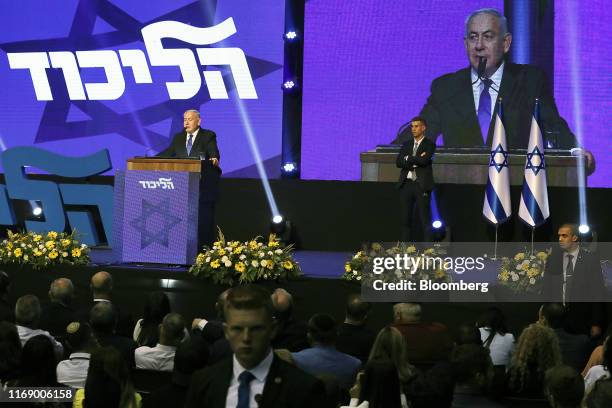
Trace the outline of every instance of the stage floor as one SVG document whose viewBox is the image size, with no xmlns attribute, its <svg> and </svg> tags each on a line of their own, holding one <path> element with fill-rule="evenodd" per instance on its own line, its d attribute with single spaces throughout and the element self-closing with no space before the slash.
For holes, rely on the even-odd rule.
<svg viewBox="0 0 612 408">
<path fill-rule="evenodd" d="M 330 278 L 335 279 L 341 277 L 344 271 L 344 264 L 354 254 L 347 252 L 309 251 L 302 250 L 294 251 L 294 258 L 300 266 L 305 276 L 313 278 Z M 151 264 L 119 263 L 114 254 L 112 249 L 92 248 L 91 253 L 91 264 L 111 269 L 114 268 L 133 268 L 142 269 L 144 267 L 155 269 L 179 272 L 187 272 L 188 267 L 184 266 L 171 266 L 160 264 Z"/>
</svg>

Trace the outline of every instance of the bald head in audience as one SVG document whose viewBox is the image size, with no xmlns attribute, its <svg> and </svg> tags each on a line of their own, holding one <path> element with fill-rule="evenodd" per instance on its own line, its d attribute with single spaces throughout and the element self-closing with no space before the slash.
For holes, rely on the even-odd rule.
<svg viewBox="0 0 612 408">
<path fill-rule="evenodd" d="M 275 311 L 275 315 L 279 320 L 284 321 L 288 320 L 291 317 L 293 309 L 293 297 L 289 292 L 282 288 L 278 288 L 272 293 L 271 297 L 273 306 Z"/>
<path fill-rule="evenodd" d="M 113 280 L 111 274 L 105 271 L 100 271 L 93 275 L 90 282 L 90 287 L 92 291 L 94 299 L 105 299 L 110 300 L 111 295 L 113 288 Z"/>
<path fill-rule="evenodd" d="M 51 283 L 48 295 L 51 302 L 56 302 L 68 306 L 72 303 L 74 296 L 74 288 L 72 283 L 70 279 L 66 278 L 58 278 Z"/>
<path fill-rule="evenodd" d="M 420 305 L 415 303 L 398 303 L 393 306 L 394 318 L 394 324 L 419 323 L 421 320 L 421 314 L 422 310 Z"/>
</svg>

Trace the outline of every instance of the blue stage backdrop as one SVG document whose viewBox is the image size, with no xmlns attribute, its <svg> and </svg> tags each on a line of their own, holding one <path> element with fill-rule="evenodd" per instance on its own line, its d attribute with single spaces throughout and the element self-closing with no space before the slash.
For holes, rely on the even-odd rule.
<svg viewBox="0 0 612 408">
<path fill-rule="evenodd" d="M 431 81 L 438 76 L 465 68 L 468 64 L 463 42 L 464 20 L 471 11 L 486 7 L 503 10 L 503 0 L 382 1 L 378 0 L 311 0 L 306 2 L 305 17 L 301 176 L 307 179 L 360 180 L 359 153 L 393 140 L 400 125 L 419 113 L 427 98 Z M 612 29 L 610 25 L 612 11 L 607 0 L 596 0 L 591 2 L 555 1 L 555 95 L 560 113 L 568 122 L 573 131 L 582 138 L 584 146 L 593 151 L 597 161 L 597 170 L 589 179 L 589 187 L 612 187 L 612 139 L 608 122 L 612 116 Z"/>
<path fill-rule="evenodd" d="M 245 117 L 240 114 L 238 103 L 243 104 L 264 160 L 279 157 L 281 150 L 283 38 L 284 22 L 284 1 L 272 0 L 172 0 L 22 0 L 2 2 L 0 6 L 0 144 L 2 150 L 16 146 L 31 145 L 66 155 L 84 156 L 105 148 L 110 150 L 113 168 L 122 169 L 127 158 L 134 156 L 152 155 L 166 147 L 172 135 L 182 129 L 182 113 L 187 109 L 199 109 L 202 114 L 202 126 L 216 131 L 226 177 L 251 166 L 255 163 L 245 133 Z"/>
</svg>

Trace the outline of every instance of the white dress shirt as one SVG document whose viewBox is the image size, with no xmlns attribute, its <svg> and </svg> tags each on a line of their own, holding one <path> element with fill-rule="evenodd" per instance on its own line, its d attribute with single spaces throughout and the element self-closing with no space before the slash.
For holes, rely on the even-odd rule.
<svg viewBox="0 0 612 408">
<path fill-rule="evenodd" d="M 493 75 L 489 78 L 492 80 L 492 84 L 489 88 L 489 93 L 491 97 L 491 113 L 493 116 L 494 112 L 495 106 L 500 88 L 505 64 L 505 62 L 503 62 Z M 478 115 L 478 110 L 480 95 L 483 89 L 484 85 L 482 81 L 478 78 L 478 74 L 473 68 L 471 71 L 471 79 L 473 90 L 474 101 L 475 103 L 476 115 Z"/>
<path fill-rule="evenodd" d="M 83 352 L 77 352 L 71 354 L 68 360 L 64 360 L 59 362 L 56 369 L 57 377 L 58 382 L 74 388 L 84 388 L 88 371 L 90 358 L 90 354 Z"/>
<path fill-rule="evenodd" d="M 569 280 L 572 276 L 567 276 L 567 269 L 569 258 L 568 260 L 568 255 L 572 255 L 572 272 L 575 268 L 575 267 L 580 248 L 578 246 L 572 251 L 563 251 L 563 293 L 562 292 L 563 299 L 563 303 L 565 306 L 567 294 L 567 285 Z"/>
<path fill-rule="evenodd" d="M 24 326 L 16 325 L 16 326 L 21 343 L 22 347 L 24 346 L 27 341 L 31 338 L 39 335 L 43 335 L 49 338 L 53 345 L 55 353 L 58 358 L 59 359 L 63 357 L 63 348 L 62 344 L 57 341 L 49 332 L 43 330 L 37 329 L 32 329 Z"/>
<path fill-rule="evenodd" d="M 489 346 L 490 355 L 493 365 L 498 366 L 508 366 L 514 347 L 515 341 L 513 334 L 509 333 L 502 335 L 496 332 Z M 482 342 L 484 343 L 490 334 L 490 328 L 479 327 Z"/>
<path fill-rule="evenodd" d="M 136 368 L 161 371 L 172 371 L 174 366 L 174 358 L 177 347 L 158 344 L 154 347 L 141 346 L 134 351 Z"/>
<path fill-rule="evenodd" d="M 273 352 L 271 348 L 268 354 L 254 369 L 247 370 L 240 364 L 234 354 L 233 359 L 233 374 L 227 394 L 226 401 L 226 408 L 236 408 L 238 401 L 238 390 L 239 386 L 238 377 L 244 371 L 249 371 L 255 378 L 250 383 L 249 408 L 257 408 L 258 404 L 255 400 L 256 395 L 261 395 L 273 360 Z"/>
<path fill-rule="evenodd" d="M 418 140 L 414 140 L 413 149 L 413 156 L 415 156 L 417 152 L 421 142 L 423 141 L 424 137 L 420 137 L 422 138 Z M 416 181 L 416 173 L 414 170 L 417 166 L 413 164 L 413 170 L 411 170 L 407 173 L 407 179 L 411 180 Z M 407 160 L 409 156 L 405 156 L 405 160 Z"/>
</svg>

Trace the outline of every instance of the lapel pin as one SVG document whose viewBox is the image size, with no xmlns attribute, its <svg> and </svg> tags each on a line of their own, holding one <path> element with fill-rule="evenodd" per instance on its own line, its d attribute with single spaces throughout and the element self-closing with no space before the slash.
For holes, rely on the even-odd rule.
<svg viewBox="0 0 612 408">
<path fill-rule="evenodd" d="M 282 381 L 281 377 L 275 377 L 274 380 L 275 384 L 281 384 L 282 382 Z"/>
</svg>

